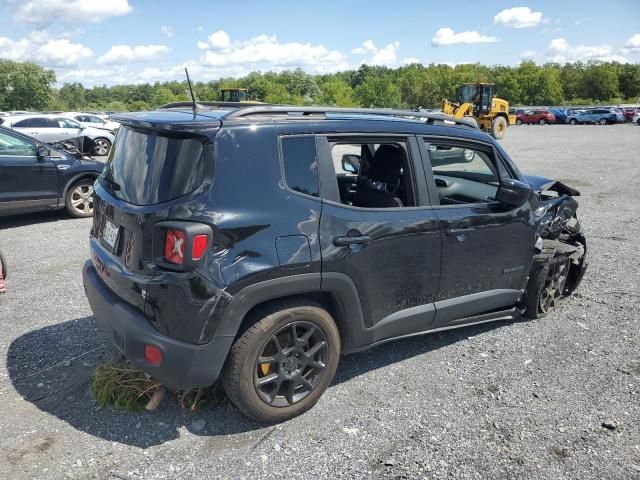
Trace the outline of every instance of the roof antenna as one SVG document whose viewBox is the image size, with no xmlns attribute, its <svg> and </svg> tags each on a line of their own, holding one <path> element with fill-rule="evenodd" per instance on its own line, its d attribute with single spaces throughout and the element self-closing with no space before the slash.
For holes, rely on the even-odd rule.
<svg viewBox="0 0 640 480">
<path fill-rule="evenodd" d="M 185 71 L 189 88 L 192 101 L 193 105 L 193 114 L 195 115 L 197 112 L 198 105 L 194 94 L 187 67 L 185 67 Z"/>
</svg>

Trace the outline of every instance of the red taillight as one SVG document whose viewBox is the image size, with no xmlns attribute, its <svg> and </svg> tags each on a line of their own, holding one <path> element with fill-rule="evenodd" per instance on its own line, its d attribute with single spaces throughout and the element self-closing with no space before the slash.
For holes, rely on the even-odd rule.
<svg viewBox="0 0 640 480">
<path fill-rule="evenodd" d="M 144 348 L 144 357 L 147 362 L 152 365 L 159 366 L 162 362 L 162 351 L 158 347 L 151 345 L 147 344 Z"/>
<path fill-rule="evenodd" d="M 205 252 L 207 247 L 208 240 L 208 236 L 204 234 L 200 234 L 193 237 L 192 250 L 192 259 L 195 261 L 200 260 Z"/>
<path fill-rule="evenodd" d="M 165 261 L 176 264 L 181 265 L 184 263 L 185 246 L 185 234 L 183 231 L 175 229 L 167 229 L 165 236 L 164 253 Z"/>
</svg>

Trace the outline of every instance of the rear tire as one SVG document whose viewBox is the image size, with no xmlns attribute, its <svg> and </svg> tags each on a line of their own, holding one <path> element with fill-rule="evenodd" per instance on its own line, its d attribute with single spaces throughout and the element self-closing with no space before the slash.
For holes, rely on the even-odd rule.
<svg viewBox="0 0 640 480">
<path fill-rule="evenodd" d="M 546 125 L 546 123 L 547 123 L 545 119 L 540 119 L 538 123 L 540 124 L 538 125 Z"/>
<path fill-rule="evenodd" d="M 82 218 L 91 217 L 93 214 L 93 189 L 94 179 L 90 178 L 84 178 L 73 184 L 68 190 L 65 197 L 65 209 L 70 216 L 77 218 Z"/>
<path fill-rule="evenodd" d="M 491 133 L 494 138 L 498 139 L 502 139 L 505 135 L 508 124 L 505 118 L 501 116 L 493 118 L 492 124 Z"/>
<path fill-rule="evenodd" d="M 246 330 L 234 343 L 221 376 L 221 383 L 231 402 L 246 415 L 259 422 L 266 423 L 282 422 L 304 413 L 314 405 L 328 387 L 336 371 L 340 354 L 340 337 L 338 329 L 331 315 L 319 305 L 307 302 L 297 302 L 280 305 L 269 312 L 263 312 L 260 319 Z"/>
<path fill-rule="evenodd" d="M 522 124 L 522 120 L 518 119 L 516 121 L 516 125 L 520 125 Z"/>
<path fill-rule="evenodd" d="M 607 120 L 603 118 L 599 120 L 599 124 L 601 125 L 605 125 L 607 124 Z"/>
</svg>

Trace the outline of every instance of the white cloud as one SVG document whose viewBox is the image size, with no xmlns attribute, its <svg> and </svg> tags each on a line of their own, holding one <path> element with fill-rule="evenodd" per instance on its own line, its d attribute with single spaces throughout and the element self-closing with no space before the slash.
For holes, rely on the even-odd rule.
<svg viewBox="0 0 640 480">
<path fill-rule="evenodd" d="M 341 70 L 348 68 L 346 57 L 340 51 L 326 49 L 322 44 L 316 45 L 296 42 L 280 43 L 275 35 L 260 35 L 247 41 L 232 41 L 226 33 L 221 30 L 210 35 L 207 42 L 198 42 L 197 47 L 205 51 L 199 60 L 205 67 L 226 68 L 233 66 L 244 66 L 244 68 L 279 70 L 284 68 L 301 67 L 309 67 L 319 73 Z"/>
<path fill-rule="evenodd" d="M 624 46 L 623 50 L 628 52 L 632 52 L 635 53 L 640 52 L 640 33 L 637 33 L 628 39 Z"/>
<path fill-rule="evenodd" d="M 352 53 L 370 55 L 370 58 L 362 62 L 370 65 L 393 66 L 397 64 L 397 50 L 399 49 L 400 43 L 396 41 L 388 44 L 384 47 L 380 48 L 376 47 L 372 40 L 366 40 L 361 46 L 352 50 Z"/>
<path fill-rule="evenodd" d="M 499 41 L 495 36 L 486 36 L 482 35 L 476 31 L 468 31 L 456 33 L 451 28 L 443 27 L 437 31 L 431 42 L 433 46 L 445 46 L 459 44 L 471 44 L 494 43 Z"/>
<path fill-rule="evenodd" d="M 572 45 L 563 38 L 556 38 L 551 41 L 544 56 L 550 61 L 559 63 L 594 60 L 607 61 L 614 61 L 622 63 L 628 61 L 625 57 L 615 54 L 612 48 L 606 44 L 590 46 L 582 45 Z"/>
<path fill-rule="evenodd" d="M 161 45 L 141 45 L 133 47 L 126 45 L 114 45 L 107 52 L 98 59 L 98 64 L 122 64 L 126 63 L 147 61 L 155 59 L 169 52 L 170 50 L 167 46 Z"/>
<path fill-rule="evenodd" d="M 128 4 L 128 0 L 40 0 L 36 1 L 8 0 L 8 6 L 13 12 L 16 21 L 39 27 L 43 27 L 53 24 L 75 24 L 81 22 L 98 23 L 111 17 L 125 15 L 132 11 L 132 7 Z"/>
<path fill-rule="evenodd" d="M 71 43 L 68 39 L 64 38 L 57 39 L 53 38 L 45 31 L 33 31 L 29 38 L 24 38 L 16 41 L 6 37 L 0 37 L 0 47 L 1 57 L 17 61 L 32 61 L 40 64 L 46 67 L 64 67 L 75 66 L 81 61 L 94 55 L 90 49 L 79 43 Z"/>
<path fill-rule="evenodd" d="M 174 35 L 174 31 L 172 27 L 163 25 L 160 29 L 161 33 L 165 35 L 168 38 L 172 38 Z"/>
<path fill-rule="evenodd" d="M 211 47 L 219 49 L 224 49 L 229 47 L 230 43 L 230 39 L 227 33 L 221 30 L 215 32 L 208 37 L 208 41 Z"/>
<path fill-rule="evenodd" d="M 535 27 L 543 20 L 543 16 L 542 12 L 533 11 L 528 7 L 516 7 L 503 10 L 494 16 L 494 24 L 514 28 L 524 28 Z"/>
</svg>

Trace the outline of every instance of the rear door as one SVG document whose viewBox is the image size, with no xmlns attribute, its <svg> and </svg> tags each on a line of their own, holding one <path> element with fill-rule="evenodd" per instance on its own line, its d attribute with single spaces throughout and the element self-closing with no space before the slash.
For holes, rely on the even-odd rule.
<svg viewBox="0 0 640 480">
<path fill-rule="evenodd" d="M 359 296 L 366 328 L 371 332 L 370 341 L 374 342 L 382 339 L 423 331 L 431 325 L 434 313 L 433 302 L 437 293 L 440 274 L 441 244 L 437 218 L 429 203 L 415 137 L 409 136 L 342 135 L 319 137 L 318 152 L 323 203 L 320 227 L 323 279 L 338 275 L 349 278 L 353 283 Z M 378 179 L 370 177 L 368 162 L 376 158 L 376 152 L 388 144 L 403 156 L 399 182 L 389 181 L 384 185 Z M 372 187 L 392 193 L 403 204 L 381 208 L 371 208 L 353 205 L 353 188 L 359 189 Z M 351 160 L 361 152 L 373 152 L 372 159 L 360 158 L 358 178 L 339 187 L 337 178 L 343 178 L 352 172 L 342 170 L 343 158 L 348 155 Z"/>
<path fill-rule="evenodd" d="M 501 178 L 515 176 L 500 159 L 491 144 L 455 139 L 425 137 L 422 141 L 424 164 L 428 182 L 437 193 L 434 210 L 438 218 L 442 235 L 442 274 L 436 300 L 436 314 L 434 328 L 455 324 L 459 319 L 497 309 L 508 308 L 516 303 L 526 282 L 534 254 L 535 232 L 530 222 L 532 213 L 528 201 L 523 207 L 511 208 L 494 200 Z"/>
<path fill-rule="evenodd" d="M 27 138 L 6 130 L 0 130 L 0 209 L 6 213 L 12 213 L 36 209 L 53 205 L 57 205 L 59 193 L 59 173 L 55 160 L 49 157 L 37 159 L 35 143 Z"/>
</svg>

